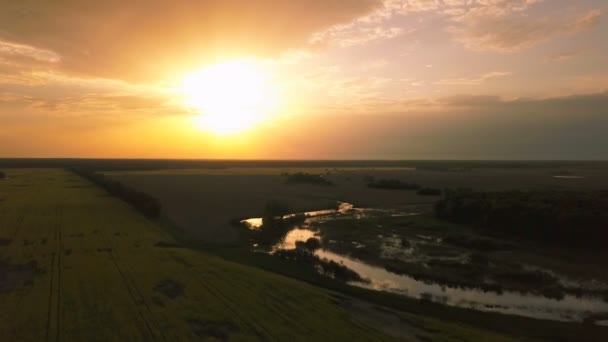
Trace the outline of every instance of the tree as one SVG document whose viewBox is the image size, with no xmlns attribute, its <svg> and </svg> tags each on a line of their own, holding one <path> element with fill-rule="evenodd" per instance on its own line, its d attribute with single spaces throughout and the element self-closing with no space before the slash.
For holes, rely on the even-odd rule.
<svg viewBox="0 0 608 342">
<path fill-rule="evenodd" d="M 5 173 L 1 171 L 0 172 L 0 179 L 4 179 L 8 177 L 7 176 L 6 173 Z"/>
<path fill-rule="evenodd" d="M 272 200 L 267 203 L 262 220 L 262 225 L 264 229 L 271 230 L 281 227 L 283 220 L 283 216 L 289 213 L 289 207 L 285 204 L 276 200 Z"/>
<path fill-rule="evenodd" d="M 258 238 L 262 244 L 273 244 L 282 239 L 285 235 L 291 226 L 291 219 L 285 219 L 284 216 L 289 213 L 289 208 L 285 204 L 275 200 L 272 200 L 267 203 L 262 219 L 262 225 L 260 228 Z"/>
</svg>

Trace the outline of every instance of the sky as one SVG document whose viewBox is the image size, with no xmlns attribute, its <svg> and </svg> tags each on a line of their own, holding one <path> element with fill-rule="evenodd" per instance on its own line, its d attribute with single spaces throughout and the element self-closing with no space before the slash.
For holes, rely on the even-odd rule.
<svg viewBox="0 0 608 342">
<path fill-rule="evenodd" d="M 126 1 L 22 0 L 0 2 L 0 157 L 296 159 L 608 159 L 608 1 L 601 0 L 141 0 Z M 212 123 L 239 126 L 227 134 Z"/>
</svg>

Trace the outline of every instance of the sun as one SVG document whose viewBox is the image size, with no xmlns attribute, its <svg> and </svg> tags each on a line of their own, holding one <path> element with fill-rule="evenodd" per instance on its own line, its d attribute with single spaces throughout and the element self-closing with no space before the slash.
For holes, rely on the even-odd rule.
<svg viewBox="0 0 608 342">
<path fill-rule="evenodd" d="M 270 73 L 254 60 L 233 60 L 206 67 L 189 75 L 182 80 L 178 91 L 183 95 L 184 104 L 198 113 L 195 122 L 200 128 L 222 135 L 238 133 L 251 128 L 268 118 L 277 105 L 277 96 L 276 87 L 272 84 Z"/>
</svg>

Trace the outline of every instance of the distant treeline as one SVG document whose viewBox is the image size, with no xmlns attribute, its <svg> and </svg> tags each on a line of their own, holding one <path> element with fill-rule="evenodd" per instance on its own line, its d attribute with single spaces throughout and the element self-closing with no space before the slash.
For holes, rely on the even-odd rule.
<svg viewBox="0 0 608 342">
<path fill-rule="evenodd" d="M 503 233 L 536 240 L 562 244 L 570 246 L 605 248 L 608 237 L 608 191 L 591 191 L 587 192 L 534 190 L 526 191 L 485 192 L 468 190 L 451 190 L 445 192 L 444 197 L 437 202 L 435 209 L 436 217 L 457 223 L 470 224 L 484 231 L 492 233 Z"/>
<path fill-rule="evenodd" d="M 221 160 L 157 159 L 55 159 L 13 158 L 0 158 L 0 168 L 12 167 L 27 168 L 41 167 L 46 168 L 81 168 L 106 171 L 117 170 L 142 170 L 185 169 L 200 168 L 211 169 L 259 167 L 269 168 L 273 167 L 290 168 L 317 168 L 321 167 L 332 168 L 359 167 L 401 167 L 416 168 L 420 170 L 445 170 L 491 168 L 587 168 L 594 169 L 608 167 L 608 162 L 604 161 L 501 161 L 466 160 L 461 161 L 453 160 L 449 161 L 435 160 Z"/>
<path fill-rule="evenodd" d="M 291 184 L 306 183 L 316 185 L 332 185 L 333 183 L 325 178 L 322 174 L 311 174 L 303 172 L 299 172 L 291 174 L 286 173 L 284 174 L 287 178 L 286 183 Z"/>
<path fill-rule="evenodd" d="M 81 168 L 72 168 L 71 171 L 88 180 L 107 191 L 111 195 L 122 199 L 144 215 L 149 218 L 156 218 L 160 216 L 162 209 L 160 202 L 155 198 L 145 193 L 139 191 L 115 180 L 110 179 L 101 174 L 97 173 L 93 171 Z"/>
<path fill-rule="evenodd" d="M 422 187 L 420 184 L 403 182 L 397 179 L 385 179 L 373 180 L 373 176 L 372 178 L 365 178 L 369 181 L 367 186 L 371 188 L 381 189 L 396 190 L 406 190 L 417 191 L 417 195 L 430 196 L 438 196 L 442 194 L 442 190 L 434 188 L 428 187 Z"/>
</svg>

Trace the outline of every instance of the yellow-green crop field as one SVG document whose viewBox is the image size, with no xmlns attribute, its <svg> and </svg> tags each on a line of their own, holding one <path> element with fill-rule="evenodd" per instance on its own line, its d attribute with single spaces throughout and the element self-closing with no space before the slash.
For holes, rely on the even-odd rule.
<svg viewBox="0 0 608 342">
<path fill-rule="evenodd" d="M 0 340 L 5 341 L 97 341 L 128 340 L 169 341 L 213 339 L 229 340 L 385 340 L 385 336 L 365 325 L 354 323 L 346 309 L 337 304 L 329 292 L 288 278 L 232 263 L 200 252 L 179 247 L 155 224 L 145 219 L 127 205 L 75 175 L 62 170 L 32 169 L 7 171 L 11 179 L 0 181 Z"/>
</svg>

